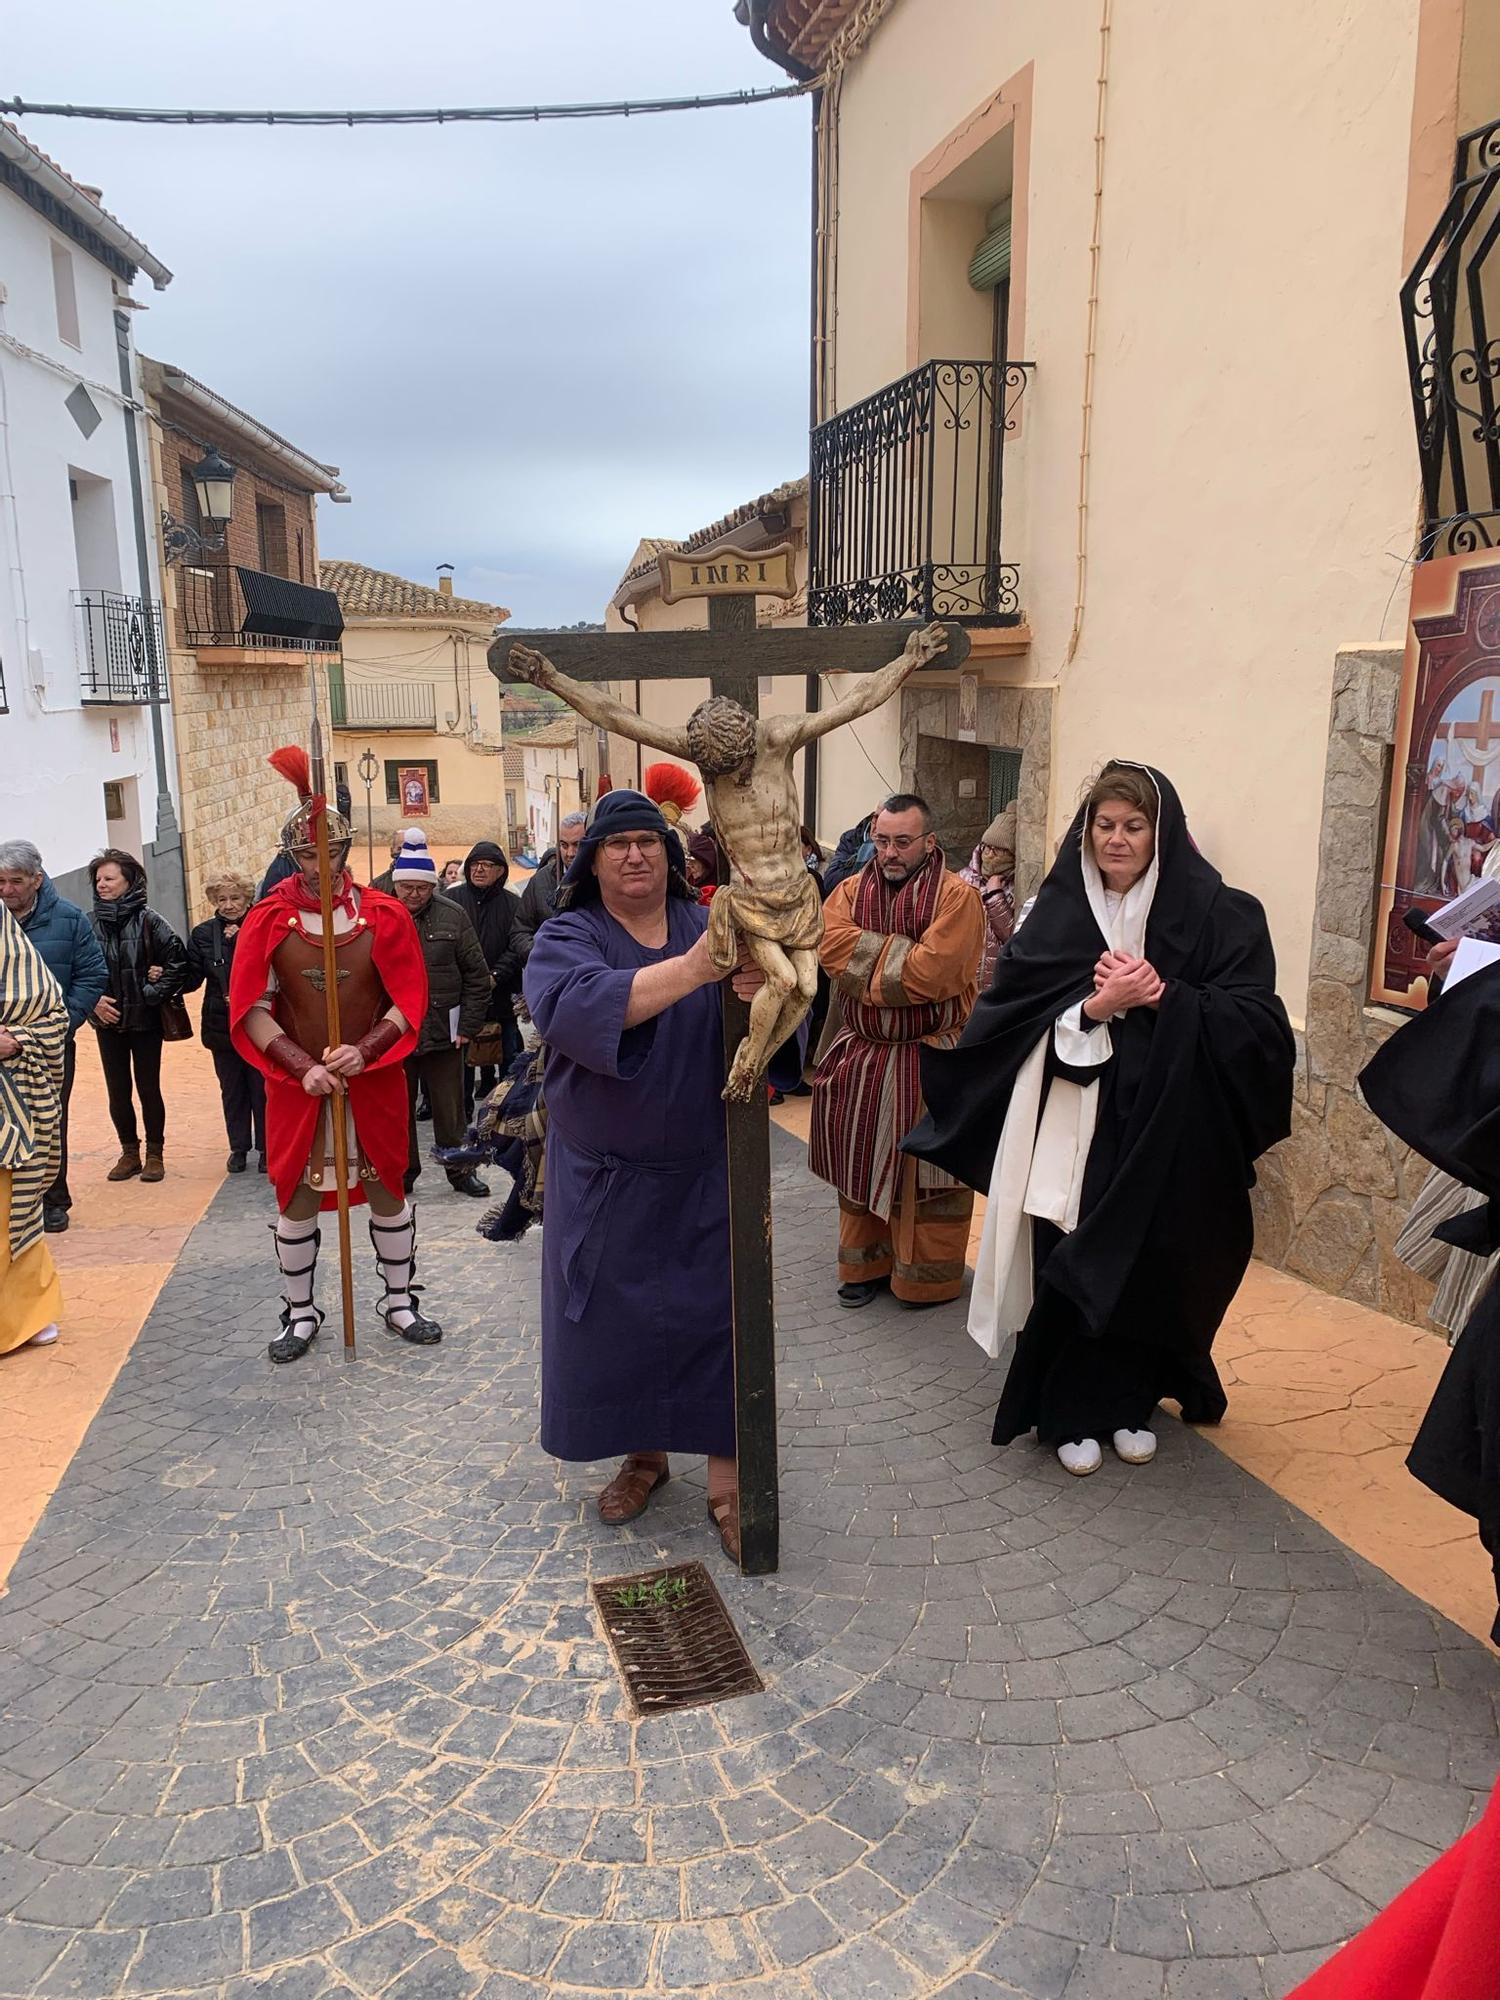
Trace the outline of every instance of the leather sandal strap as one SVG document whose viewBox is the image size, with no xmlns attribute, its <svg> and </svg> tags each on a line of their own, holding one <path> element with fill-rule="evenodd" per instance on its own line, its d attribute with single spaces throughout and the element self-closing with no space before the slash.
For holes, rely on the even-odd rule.
<svg viewBox="0 0 1500 2000">
<path fill-rule="evenodd" d="M 669 1477 L 666 1467 L 630 1453 L 617 1473 L 602 1490 L 597 1500 L 600 1517 L 609 1524 L 620 1525 L 639 1516 L 644 1510 L 653 1491 Z"/>
<path fill-rule="evenodd" d="M 725 1553 L 737 1564 L 740 1560 L 739 1495 L 737 1491 L 708 1497 L 707 1508 L 708 1512 L 718 1532 Z"/>
</svg>

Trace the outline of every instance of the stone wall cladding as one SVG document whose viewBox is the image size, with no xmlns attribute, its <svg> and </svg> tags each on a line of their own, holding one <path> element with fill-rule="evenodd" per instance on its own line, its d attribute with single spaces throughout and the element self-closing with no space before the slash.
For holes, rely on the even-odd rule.
<svg viewBox="0 0 1500 2000">
<path fill-rule="evenodd" d="M 1034 894 L 1048 868 L 1047 819 L 1051 771 L 1052 691 L 980 683 L 976 733 L 978 744 L 1020 750 L 1022 757 L 1017 804 L 1017 901 Z M 902 787 L 911 787 L 915 781 L 919 734 L 958 740 L 958 685 L 914 688 L 909 684 L 901 693 L 900 747 Z M 949 854 L 948 865 L 955 870 L 967 864 L 971 856 Z"/>
<path fill-rule="evenodd" d="M 234 869 L 258 882 L 277 849 L 281 824 L 296 802 L 291 786 L 265 762 L 271 750 L 288 743 L 308 745 L 310 697 L 307 665 L 252 662 L 222 666 L 200 666 L 196 653 L 172 649 L 171 668 L 181 794 L 181 814 L 191 923 L 211 913 L 203 888 L 221 869 Z M 316 656 L 319 704 L 328 743 L 332 741 L 328 709 L 327 656 Z"/>
<path fill-rule="evenodd" d="M 1360 1069 L 1402 1022 L 1399 1013 L 1367 1004 L 1375 903 L 1384 835 L 1387 771 L 1393 744 L 1403 649 L 1398 644 L 1345 649 L 1336 654 L 1306 1026 L 1299 1038 L 1292 1134 L 1261 1162 L 1254 1199 L 1257 1255 L 1327 1290 L 1423 1325 L 1433 1288 L 1396 1260 L 1393 1244 L 1428 1170 L 1425 1162 L 1392 1137 L 1366 1109 L 1354 1085 Z"/>
</svg>

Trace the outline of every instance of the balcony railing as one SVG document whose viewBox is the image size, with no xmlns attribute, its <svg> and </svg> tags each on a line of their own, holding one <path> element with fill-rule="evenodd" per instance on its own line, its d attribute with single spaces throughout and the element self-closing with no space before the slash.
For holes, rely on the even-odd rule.
<svg viewBox="0 0 1500 2000">
<path fill-rule="evenodd" d="M 344 623 L 335 594 L 265 572 L 229 565 L 203 565 L 180 568 L 178 592 L 180 617 L 185 644 L 196 649 L 216 648 L 259 651 L 338 652 Z"/>
<path fill-rule="evenodd" d="M 1493 331 L 1500 261 L 1500 119 L 1460 138 L 1452 192 L 1444 211 L 1402 287 L 1400 302 L 1423 485 L 1424 521 L 1419 553 L 1423 559 L 1500 546 L 1500 342 Z"/>
<path fill-rule="evenodd" d="M 431 681 L 349 681 L 339 675 L 330 682 L 331 717 L 334 728 L 377 730 L 433 730 L 436 726 L 435 690 Z"/>
<path fill-rule="evenodd" d="M 811 440 L 808 621 L 817 627 L 913 617 L 995 625 L 1018 624 L 1021 616 L 1019 570 L 1002 553 L 1005 445 L 1017 426 L 1017 407 L 1033 363 L 933 360 L 817 426 Z"/>
<path fill-rule="evenodd" d="M 82 591 L 74 593 L 79 655 L 80 692 L 83 702 L 119 705 L 143 705 L 167 699 L 164 639 L 160 603 L 111 591 Z"/>
</svg>

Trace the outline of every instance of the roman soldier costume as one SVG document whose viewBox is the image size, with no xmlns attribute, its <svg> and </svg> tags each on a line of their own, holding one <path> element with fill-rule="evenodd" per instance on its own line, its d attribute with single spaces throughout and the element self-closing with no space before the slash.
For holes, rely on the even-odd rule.
<svg viewBox="0 0 1500 2000">
<path fill-rule="evenodd" d="M 282 825 L 281 844 L 297 868 L 251 908 L 241 928 L 229 987 L 230 1034 L 236 1050 L 266 1078 L 267 1165 L 281 1212 L 275 1234 L 285 1297 L 281 1333 L 268 1348 L 272 1360 L 286 1363 L 306 1353 L 324 1319 L 313 1298 L 320 1233 L 317 1214 L 288 1215 L 289 1206 L 336 1208 L 331 1117 L 348 1119 L 351 1204 L 369 1204 L 371 1190 L 379 1189 L 368 1226 L 384 1290 L 379 1309 L 387 1328 L 415 1345 L 436 1343 L 442 1332 L 414 1303 L 415 1217 L 403 1187 L 409 1137 L 405 1062 L 427 1010 L 427 975 L 412 919 L 398 899 L 354 884 L 347 866 L 352 834 L 347 818 L 312 796 L 308 758 L 295 747 L 273 753 L 270 762 L 299 789 L 299 804 Z M 302 1080 L 324 1062 L 329 1046 L 320 901 L 302 866 L 316 850 L 316 818 L 326 812 L 332 870 L 341 1040 L 357 1049 L 364 1066 L 331 1095 L 310 1095 Z M 252 1037 L 249 1026 L 259 1009 L 279 1032 Z"/>
</svg>

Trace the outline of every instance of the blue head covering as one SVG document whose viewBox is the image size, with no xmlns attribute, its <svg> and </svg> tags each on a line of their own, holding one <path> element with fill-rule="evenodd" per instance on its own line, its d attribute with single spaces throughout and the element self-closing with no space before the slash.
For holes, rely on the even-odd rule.
<svg viewBox="0 0 1500 2000">
<path fill-rule="evenodd" d="M 623 788 L 610 790 L 596 805 L 576 855 L 560 885 L 558 908 L 577 908 L 600 898 L 593 866 L 595 852 L 604 839 L 618 834 L 656 832 L 663 837 L 668 858 L 668 895 L 693 896 L 687 881 L 684 853 L 677 833 L 671 829 L 656 803 L 640 792 Z"/>
</svg>

